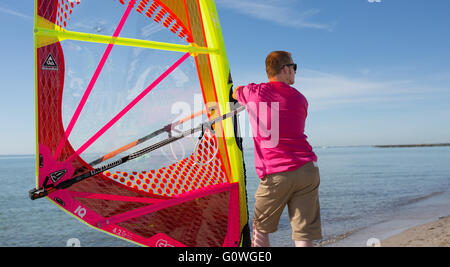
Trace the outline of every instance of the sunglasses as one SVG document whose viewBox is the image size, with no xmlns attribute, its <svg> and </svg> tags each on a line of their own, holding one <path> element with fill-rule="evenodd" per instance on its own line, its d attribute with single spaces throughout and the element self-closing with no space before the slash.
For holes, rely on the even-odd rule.
<svg viewBox="0 0 450 267">
<path fill-rule="evenodd" d="M 286 66 L 293 66 L 294 71 L 296 72 L 297 70 L 297 64 L 287 64 L 283 65 L 281 69 L 282 69 Z"/>
</svg>

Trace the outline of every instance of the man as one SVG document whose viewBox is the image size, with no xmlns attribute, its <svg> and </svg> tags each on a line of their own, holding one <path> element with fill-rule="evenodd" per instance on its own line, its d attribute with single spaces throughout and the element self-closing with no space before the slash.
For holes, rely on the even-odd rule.
<svg viewBox="0 0 450 267">
<path fill-rule="evenodd" d="M 277 230 L 279 219 L 287 204 L 288 208 L 292 230 L 292 238 L 297 246 L 313 246 L 312 240 L 322 239 L 318 189 L 320 182 L 319 170 L 316 163 L 317 158 L 308 142 L 304 131 L 307 114 L 308 102 L 304 96 L 290 85 L 294 85 L 297 66 L 293 61 L 290 53 L 283 51 L 274 51 L 267 56 L 266 63 L 266 71 L 269 79 L 269 83 L 247 85 L 238 87 L 234 92 L 233 97 L 246 107 L 250 117 L 254 138 L 256 171 L 261 180 L 255 196 L 255 202 L 253 226 L 253 246 L 270 246 L 269 235 Z"/>
</svg>

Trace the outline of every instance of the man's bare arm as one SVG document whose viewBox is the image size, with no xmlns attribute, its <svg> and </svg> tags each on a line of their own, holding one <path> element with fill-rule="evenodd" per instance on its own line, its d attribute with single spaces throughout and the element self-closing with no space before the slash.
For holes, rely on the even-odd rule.
<svg viewBox="0 0 450 267">
<path fill-rule="evenodd" d="M 233 93 L 232 98 L 233 96 L 233 99 L 237 100 L 236 93 L 236 91 L 242 87 L 244 86 L 239 86 L 237 87 L 236 88 Z"/>
</svg>

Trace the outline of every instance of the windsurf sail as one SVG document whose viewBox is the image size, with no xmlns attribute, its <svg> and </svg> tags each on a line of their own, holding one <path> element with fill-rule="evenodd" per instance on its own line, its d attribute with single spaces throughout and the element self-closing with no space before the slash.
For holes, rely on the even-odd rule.
<svg viewBox="0 0 450 267">
<path fill-rule="evenodd" d="M 145 246 L 250 246 L 245 178 L 241 140 L 238 136 L 237 114 L 243 108 L 234 106 L 229 102 L 232 89 L 232 81 L 215 4 L 212 0 L 123 0 L 109 1 L 87 0 L 35 0 L 36 133 L 36 188 L 29 192 L 32 199 L 45 197 L 70 214 L 92 227 L 122 239 Z"/>
</svg>

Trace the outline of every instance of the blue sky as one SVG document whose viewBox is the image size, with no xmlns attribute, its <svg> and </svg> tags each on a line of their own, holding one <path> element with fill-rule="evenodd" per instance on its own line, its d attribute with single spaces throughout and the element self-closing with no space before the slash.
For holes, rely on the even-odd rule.
<svg viewBox="0 0 450 267">
<path fill-rule="evenodd" d="M 367 0 L 338 1 L 332 0 L 258 0 L 216 0 L 231 69 L 235 85 L 266 81 L 264 62 L 266 55 L 273 50 L 286 50 L 292 53 L 295 62 L 299 64 L 300 70 L 297 74 L 295 87 L 306 96 L 310 104 L 306 133 L 312 146 L 430 143 L 450 142 L 450 18 L 448 14 L 450 4 L 449 0 L 382 0 L 378 3 L 371 3 Z M 33 1 L 1 0 L 0 5 L 0 32 L 2 39 L 0 46 L 1 111 L 0 154 L 35 153 L 33 37 Z"/>
</svg>

